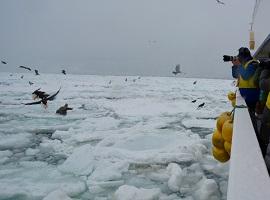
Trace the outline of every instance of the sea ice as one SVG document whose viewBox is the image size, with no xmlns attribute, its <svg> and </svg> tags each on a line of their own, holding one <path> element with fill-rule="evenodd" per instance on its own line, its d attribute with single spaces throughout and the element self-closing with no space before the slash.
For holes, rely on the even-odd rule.
<svg viewBox="0 0 270 200">
<path fill-rule="evenodd" d="M 167 169 L 169 172 L 171 176 L 170 177 L 168 181 L 168 185 L 169 189 L 173 191 L 174 192 L 178 192 L 180 189 L 183 178 L 183 172 L 180 166 L 174 163 L 170 163 L 167 168 Z"/>
<path fill-rule="evenodd" d="M 115 199 L 116 200 L 156 200 L 158 199 L 161 192 L 159 189 L 151 189 L 137 188 L 133 186 L 126 185 L 122 185 L 124 186 L 119 187 L 115 193 L 114 197 Z"/>
<path fill-rule="evenodd" d="M 5 138 L 0 140 L 0 150 L 6 150 L 22 148 L 29 146 L 31 142 L 31 137 L 33 136 L 29 133 L 16 133 L 18 134 L 1 135 L 2 138 Z"/>
<path fill-rule="evenodd" d="M 68 196 L 61 190 L 56 190 L 50 193 L 44 198 L 42 199 L 45 200 L 73 200 Z"/>
<path fill-rule="evenodd" d="M 95 150 L 90 146 L 92 145 L 84 145 L 74 150 L 73 154 L 70 156 L 68 158 L 63 164 L 59 166 L 59 170 L 66 173 L 69 173 L 81 176 L 87 176 L 91 174 L 93 172 L 95 164 L 95 161 L 92 155 L 92 151 Z"/>
<path fill-rule="evenodd" d="M 219 200 L 220 198 L 220 194 L 219 192 L 217 183 L 212 179 L 203 179 L 197 184 L 199 188 L 199 189 L 195 191 L 194 196 L 195 200 Z"/>
<path fill-rule="evenodd" d="M 215 198 L 226 199 L 226 194 L 228 174 L 228 164 L 220 164 L 214 160 L 211 154 L 211 134 L 215 126 L 215 117 L 224 111 L 231 110 L 231 105 L 226 99 L 227 92 L 231 90 L 230 81 L 223 80 L 197 79 L 198 84 L 193 86 L 194 79 L 169 77 L 144 77 L 140 78 L 128 76 L 128 80 L 136 79 L 136 81 L 125 81 L 126 77 L 110 76 L 69 75 L 43 74 L 39 78 L 29 73 L 24 73 L 24 79 L 20 79 L 20 74 L 15 74 L 11 77 L 5 73 L 0 73 L 0 138 L 0 199 L 38 200 L 43 199 L 79 199 L 110 200 L 114 194 L 116 200 L 137 200 L 198 200 Z M 26 106 L 22 104 L 32 101 L 31 92 L 40 87 L 48 93 L 52 93 L 61 85 L 62 89 L 54 101 L 49 102 L 49 106 L 46 110 L 39 105 Z M 55 111 L 67 102 L 74 109 L 65 116 L 56 115 Z M 205 107 L 197 109 L 198 105 L 205 101 Z M 27 80 L 36 83 L 30 87 Z M 194 104 L 190 101 L 198 99 Z"/>
</svg>

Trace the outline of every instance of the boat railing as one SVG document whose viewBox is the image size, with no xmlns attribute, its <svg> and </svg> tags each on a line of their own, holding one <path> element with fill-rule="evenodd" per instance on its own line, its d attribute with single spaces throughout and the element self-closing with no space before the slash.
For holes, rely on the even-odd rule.
<svg viewBox="0 0 270 200">
<path fill-rule="evenodd" d="M 263 200 L 270 199 L 270 180 L 266 166 L 264 161 L 254 129 L 252 123 L 246 104 L 244 100 L 238 92 L 236 104 L 238 108 L 235 109 L 232 144 L 229 175 L 228 185 L 227 200 Z"/>
</svg>

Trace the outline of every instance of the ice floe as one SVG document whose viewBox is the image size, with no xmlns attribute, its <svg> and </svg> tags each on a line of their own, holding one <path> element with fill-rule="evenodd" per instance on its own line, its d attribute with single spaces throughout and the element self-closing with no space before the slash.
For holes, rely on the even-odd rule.
<svg viewBox="0 0 270 200">
<path fill-rule="evenodd" d="M 1 82 L 0 89 L 0 199 L 18 199 L 22 200 L 59 199 L 68 200 L 72 199 L 115 200 L 177 200 L 182 199 L 187 200 L 226 199 L 228 172 L 229 164 L 218 164 L 211 155 L 211 134 L 215 125 L 215 119 L 220 113 L 231 109 L 231 105 L 226 99 L 227 92 L 232 88 L 231 81 L 222 80 L 196 79 L 201 84 L 193 85 L 194 79 L 163 77 L 143 77 L 135 81 L 125 81 L 125 77 L 106 76 L 70 75 L 64 76 L 49 74 L 43 74 L 39 77 L 24 73 L 24 80 L 15 74 L 11 77 L 4 73 L 0 73 Z M 46 110 L 39 105 L 27 106 L 22 104 L 32 101 L 31 93 L 39 87 L 51 94 L 62 85 L 60 93 L 54 101 L 49 102 L 49 106 Z M 67 102 L 74 109 L 65 116 L 56 115 L 55 111 Z M 196 109 L 201 102 L 205 102 L 205 108 Z M 28 80 L 34 81 L 35 85 L 29 86 Z M 126 77 L 131 80 L 137 77 Z M 190 102 L 197 99 L 195 103 Z"/>
</svg>

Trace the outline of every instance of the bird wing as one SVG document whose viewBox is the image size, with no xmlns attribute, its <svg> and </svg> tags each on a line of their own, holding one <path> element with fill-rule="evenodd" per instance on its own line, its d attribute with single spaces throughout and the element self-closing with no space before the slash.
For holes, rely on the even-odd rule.
<svg viewBox="0 0 270 200">
<path fill-rule="evenodd" d="M 19 66 L 19 68 L 23 68 L 28 70 L 31 71 L 31 68 L 23 66 Z"/>
<path fill-rule="evenodd" d="M 181 73 L 180 69 L 180 65 L 179 64 L 175 66 L 175 69 L 176 73 Z"/>
<path fill-rule="evenodd" d="M 46 99 L 50 101 L 54 100 L 58 93 L 60 92 L 61 88 L 61 86 L 58 91 L 54 94 L 50 96 L 47 98 Z"/>
<path fill-rule="evenodd" d="M 215 0 L 220 4 L 226 5 L 225 4 L 225 3 L 219 0 Z"/>
<path fill-rule="evenodd" d="M 25 105 L 31 105 L 40 104 L 42 100 L 40 100 L 40 101 L 28 103 L 23 104 Z"/>
<path fill-rule="evenodd" d="M 178 65 L 180 64 L 176 65 L 175 70 L 176 72 L 180 72 L 180 65 Z"/>
<path fill-rule="evenodd" d="M 59 88 L 59 89 L 56 93 L 52 95 L 47 98 L 45 96 L 44 100 L 49 100 L 50 101 L 54 100 L 56 96 L 60 91 L 61 88 Z M 26 105 L 32 105 L 39 104 L 43 101 L 41 99 L 40 101 L 23 104 Z"/>
</svg>

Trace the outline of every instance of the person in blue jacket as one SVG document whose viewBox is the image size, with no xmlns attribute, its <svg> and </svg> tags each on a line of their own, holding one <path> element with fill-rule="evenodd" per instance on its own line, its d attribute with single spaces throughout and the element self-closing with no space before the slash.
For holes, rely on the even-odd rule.
<svg viewBox="0 0 270 200">
<path fill-rule="evenodd" d="M 244 47 L 241 47 L 237 56 L 232 62 L 233 63 L 232 70 L 232 75 L 233 77 L 238 79 L 238 87 L 241 95 L 245 100 L 247 105 L 250 110 L 250 111 L 254 112 L 257 103 L 259 99 L 260 91 L 257 81 L 257 73 L 258 61 L 254 59 L 253 58 L 248 48 Z"/>
</svg>

